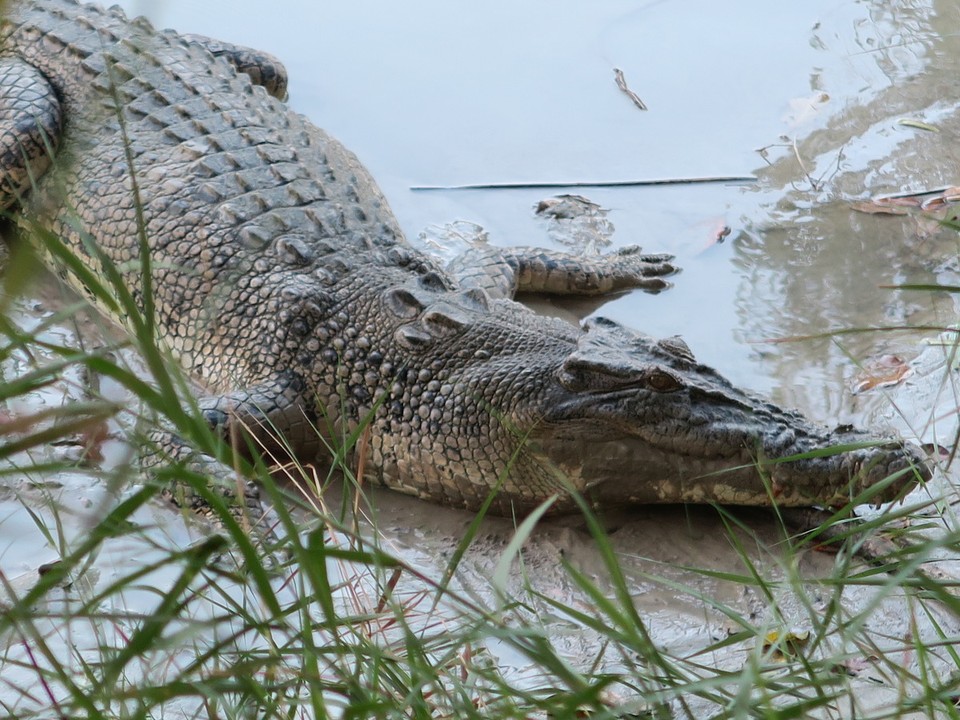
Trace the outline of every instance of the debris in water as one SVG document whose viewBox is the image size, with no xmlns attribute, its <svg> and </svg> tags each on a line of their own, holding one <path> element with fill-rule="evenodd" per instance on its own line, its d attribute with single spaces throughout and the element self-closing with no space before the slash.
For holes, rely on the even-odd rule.
<svg viewBox="0 0 960 720">
<path fill-rule="evenodd" d="M 866 363 L 859 374 L 853 390 L 855 394 L 868 391 L 880 387 L 887 387 L 897 385 L 911 374 L 911 367 L 897 355 L 884 355 Z"/>
<path fill-rule="evenodd" d="M 648 109 L 644 102 L 628 87 L 623 72 L 618 68 L 614 68 L 615 77 L 615 81 L 619 89 L 624 92 L 639 109 L 645 111 Z"/>
</svg>

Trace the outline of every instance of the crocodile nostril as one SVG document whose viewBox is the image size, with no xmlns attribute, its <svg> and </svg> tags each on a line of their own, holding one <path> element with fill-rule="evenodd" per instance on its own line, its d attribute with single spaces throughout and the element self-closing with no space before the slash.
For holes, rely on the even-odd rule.
<svg viewBox="0 0 960 720">
<path fill-rule="evenodd" d="M 405 288 L 399 287 L 390 290 L 383 294 L 384 303 L 387 307 L 395 316 L 403 318 L 411 318 L 415 317 L 424 309 L 425 305 L 411 292 Z"/>
<path fill-rule="evenodd" d="M 419 281 L 420 286 L 428 290 L 440 292 L 453 289 L 450 282 L 436 271 L 430 270 L 420 276 Z"/>
</svg>

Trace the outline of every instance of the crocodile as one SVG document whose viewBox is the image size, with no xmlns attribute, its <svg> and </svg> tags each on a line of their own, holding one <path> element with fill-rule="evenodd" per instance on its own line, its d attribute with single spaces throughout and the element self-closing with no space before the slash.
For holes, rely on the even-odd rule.
<svg viewBox="0 0 960 720">
<path fill-rule="evenodd" d="M 278 61 L 238 46 L 153 28 L 148 21 L 72 0 L 8 0 L 0 32 L 0 203 L 23 225 L 57 235 L 90 273 L 116 268 L 132 296 L 155 321 L 158 338 L 205 391 L 198 401 L 212 427 L 226 438 L 237 434 L 304 459 L 329 464 L 338 438 L 363 427 L 362 478 L 435 502 L 470 509 L 523 513 L 552 498 L 555 510 L 572 508 L 578 496 L 597 507 L 654 502 L 837 507 L 858 498 L 888 501 L 931 475 L 919 447 L 845 426 L 829 430 L 737 387 L 699 361 L 679 337 L 655 339 L 605 318 L 591 318 L 579 326 L 537 314 L 513 299 L 517 292 L 600 295 L 632 288 L 659 291 L 676 270 L 669 255 L 644 254 L 636 246 L 589 258 L 526 248 L 475 247 L 446 265 L 408 244 L 385 198 L 354 154 L 284 103 L 285 73 Z M 168 462 L 184 458 L 175 438 L 160 443 Z M 83 280 L 60 269 L 83 294 Z"/>
</svg>

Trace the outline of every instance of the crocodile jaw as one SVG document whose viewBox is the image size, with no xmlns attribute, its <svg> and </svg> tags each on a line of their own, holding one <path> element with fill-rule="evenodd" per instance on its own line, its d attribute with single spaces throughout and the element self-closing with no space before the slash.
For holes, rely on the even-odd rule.
<svg viewBox="0 0 960 720">
<path fill-rule="evenodd" d="M 738 389 L 709 367 L 698 364 L 684 343 L 676 339 L 657 341 L 603 319 L 586 323 L 577 348 L 561 365 L 544 406 L 548 409 L 531 435 L 536 454 L 580 491 L 602 505 L 686 502 L 711 502 L 742 505 L 840 506 L 850 502 L 888 502 L 931 474 L 920 449 L 851 429 L 828 430 L 810 422 L 797 412 L 785 410 Z"/>
<path fill-rule="evenodd" d="M 757 435 L 755 446 L 731 444 L 729 454 L 707 456 L 684 452 L 622 433 L 612 438 L 577 437 L 572 428 L 556 429 L 556 442 L 539 438 L 534 442 L 542 461 L 556 469 L 557 477 L 567 478 L 572 485 L 599 506 L 675 503 L 714 503 L 734 505 L 801 507 L 817 506 L 838 507 L 852 502 L 856 504 L 892 501 L 919 482 L 929 479 L 930 471 L 918 448 L 860 433 L 856 438 L 825 435 L 816 447 L 804 442 L 776 454 L 762 450 L 762 438 Z"/>
</svg>

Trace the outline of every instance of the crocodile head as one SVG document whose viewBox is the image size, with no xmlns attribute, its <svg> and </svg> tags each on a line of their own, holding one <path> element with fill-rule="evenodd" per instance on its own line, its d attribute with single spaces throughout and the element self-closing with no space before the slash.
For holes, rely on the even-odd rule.
<svg viewBox="0 0 960 720">
<path fill-rule="evenodd" d="M 873 502 L 890 501 L 919 481 L 929 478 L 930 471 L 918 448 L 848 428 L 827 429 L 811 423 L 797 412 L 784 410 L 736 388 L 711 368 L 698 363 L 685 343 L 677 338 L 654 340 L 603 318 L 585 322 L 575 350 L 563 360 L 546 392 L 545 412 L 528 437 L 539 457 L 593 501 L 603 505 L 678 502 L 712 502 L 743 505 L 840 506 L 856 498 Z"/>
</svg>

